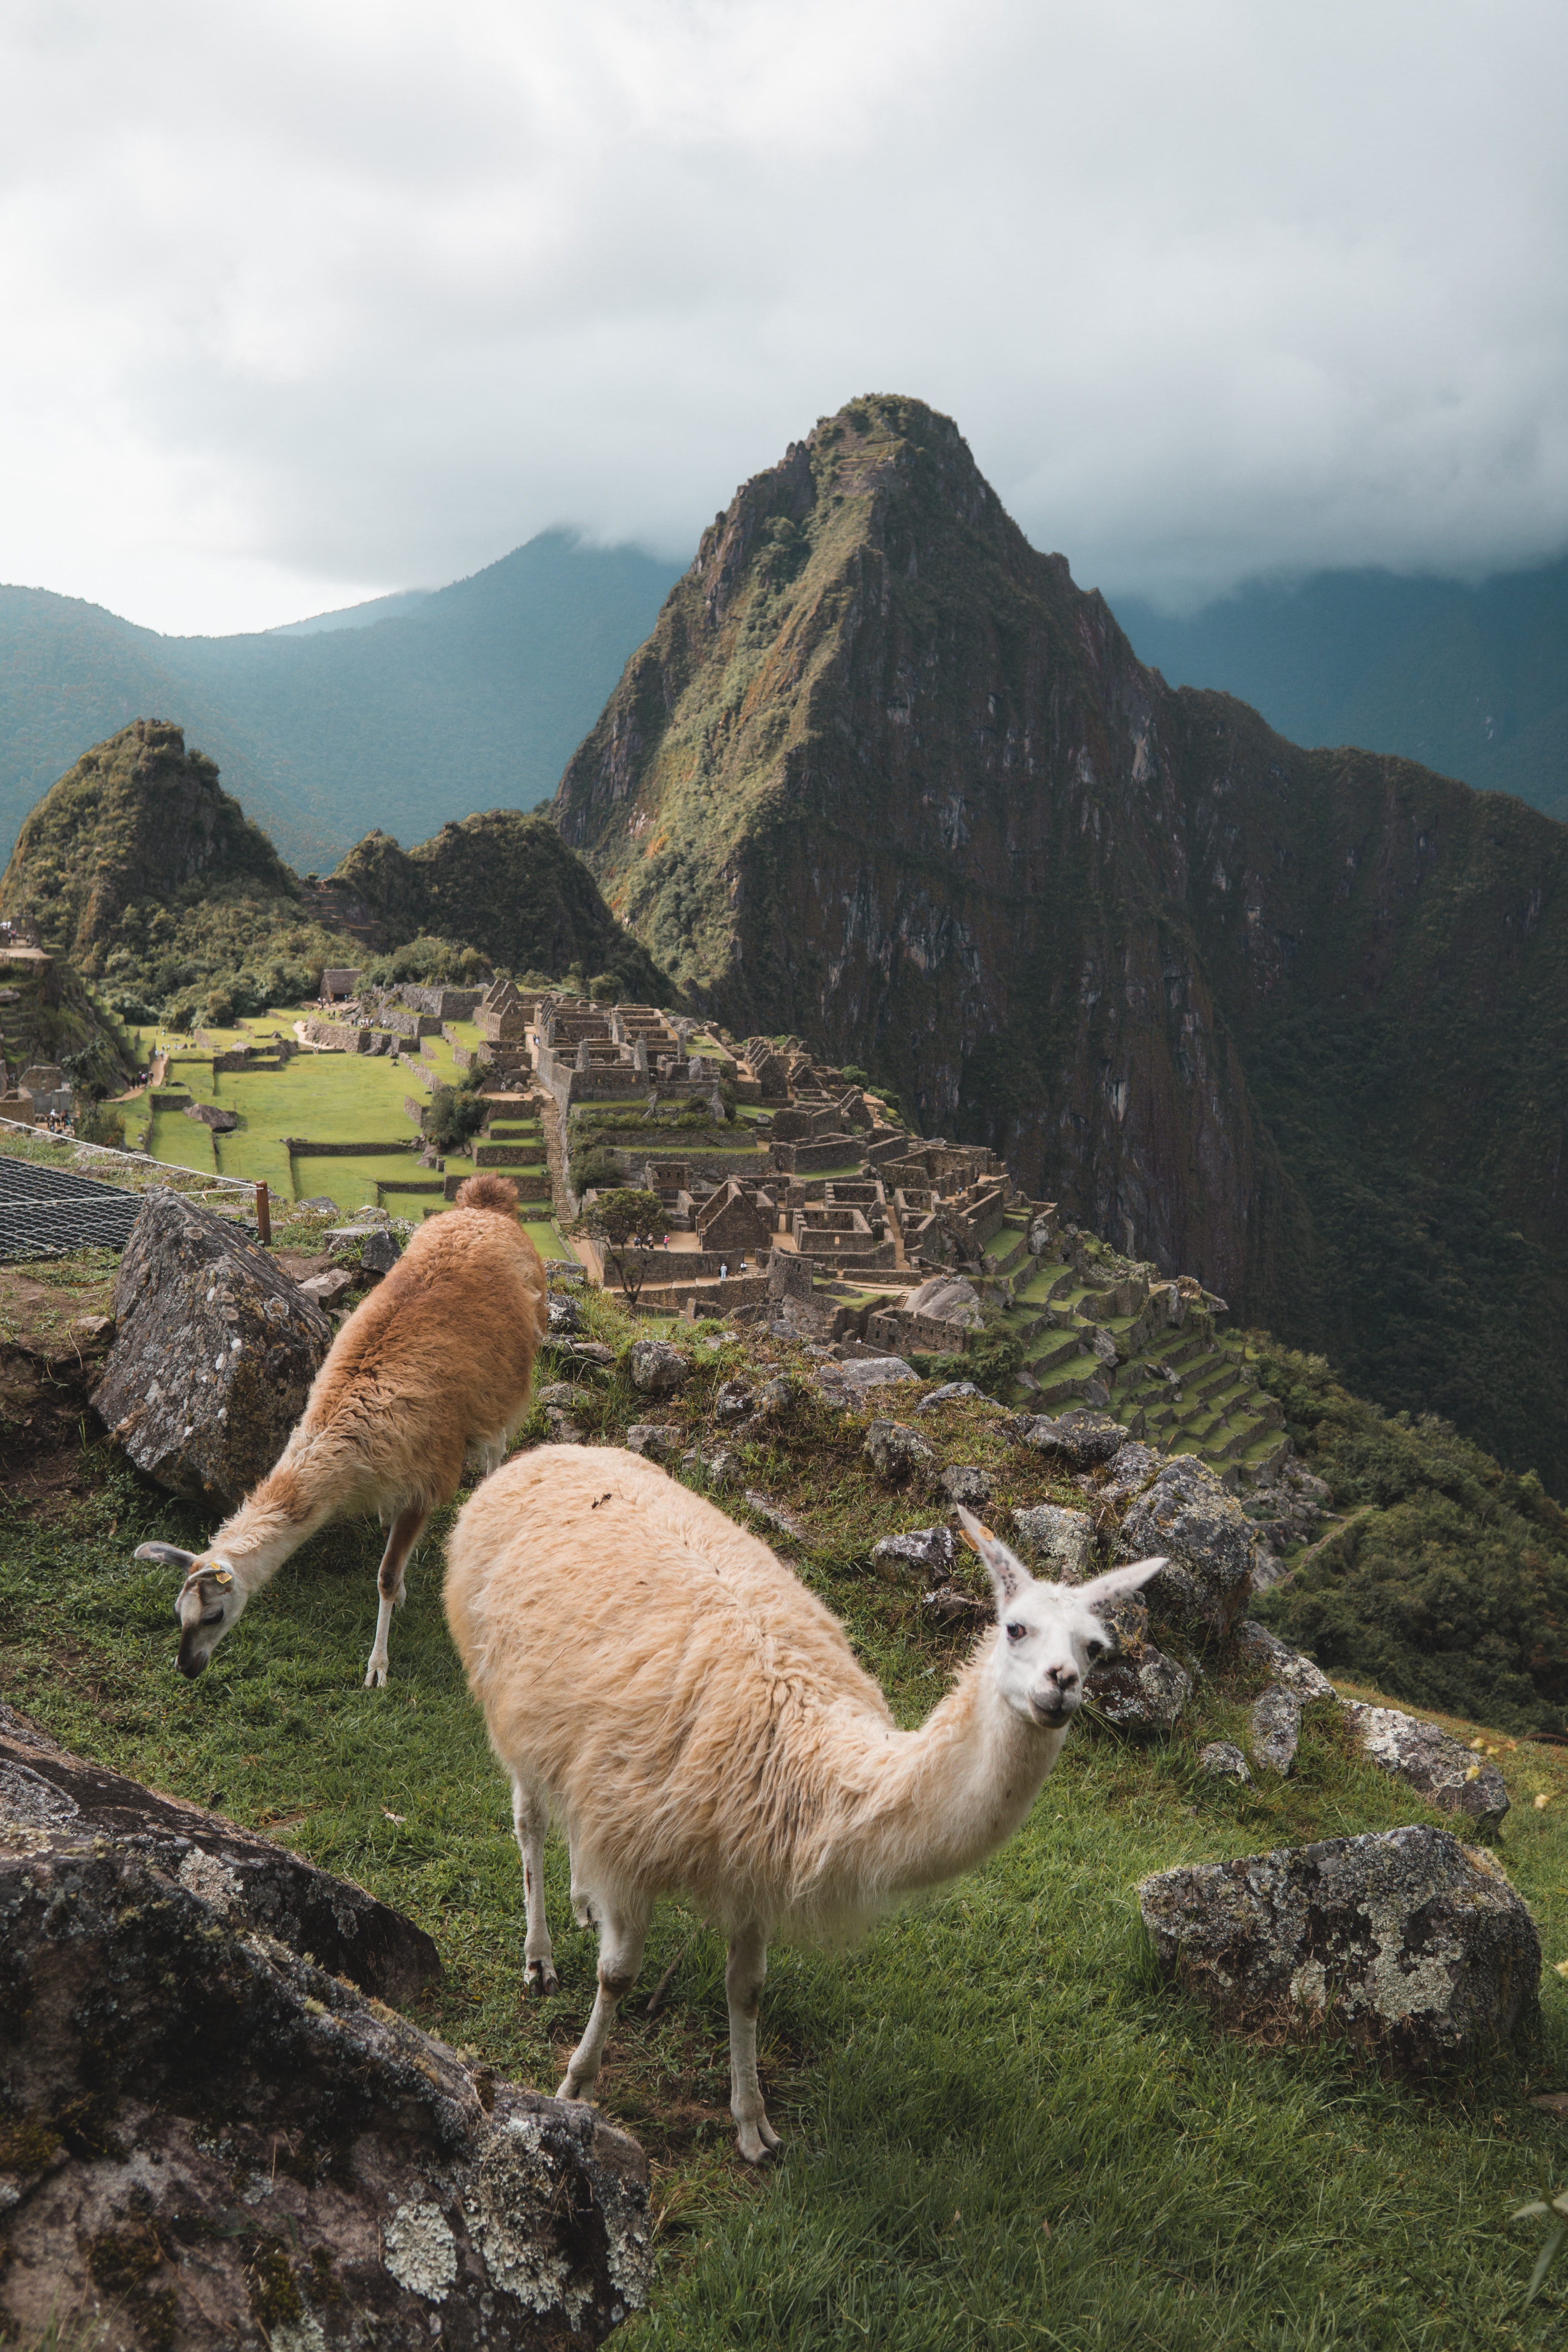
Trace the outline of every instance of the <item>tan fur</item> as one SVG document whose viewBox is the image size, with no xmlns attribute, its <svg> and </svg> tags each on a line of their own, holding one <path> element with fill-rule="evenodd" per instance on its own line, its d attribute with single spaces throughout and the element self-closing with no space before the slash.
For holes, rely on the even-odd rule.
<svg viewBox="0 0 1568 2352">
<path fill-rule="evenodd" d="M 777 1932 L 818 1940 L 851 1935 L 905 1894 L 949 1880 L 989 1854 L 1019 1827 L 1060 1749 L 1086 1664 L 1111 1637 L 1078 1592 L 1041 1584 L 975 1522 L 1001 1611 L 1030 1622 L 990 1633 L 922 1727 L 901 1731 L 835 1618 L 762 1542 L 647 1461 L 620 1450 L 544 1446 L 512 1460 L 468 1501 L 448 1539 L 447 1616 L 497 1754 L 511 1780 L 528 1913 L 527 1976 L 548 1990 L 556 1981 L 542 1901 L 542 1839 L 548 1813 L 566 1829 L 574 1909 L 600 1929 L 599 1997 L 562 2090 L 576 2097 L 593 2082 L 616 2004 L 636 1974 L 655 1899 L 679 1890 L 728 1933 L 732 2099 L 742 2153 L 756 2160 L 774 2141 L 756 2080 L 755 2030 L 768 1939 Z M 1097 1581 L 1135 1584 L 1159 1567 L 1149 1561 Z"/>
<path fill-rule="evenodd" d="M 521 1454 L 474 1494 L 450 1535 L 446 1595 L 448 1622 L 503 1766 L 546 1794 L 572 1842 L 577 1874 L 590 1885 L 600 1872 L 649 1899 L 681 1889 L 716 1923 L 760 1918 L 771 1930 L 820 1938 L 852 1934 L 904 1891 L 942 1882 L 967 1866 L 971 1842 L 931 1822 L 928 1800 L 971 1732 L 976 1683 L 995 1637 L 991 1633 L 919 1733 L 898 1731 L 880 1687 L 856 1661 L 840 1624 L 763 1543 L 647 1460 L 615 1449 L 544 1446 Z M 1011 1809 L 998 1789 L 984 1807 L 986 1852 L 1034 1797 L 1019 1767 Z"/>
<path fill-rule="evenodd" d="M 380 1576 L 382 1608 L 368 1680 L 384 1680 L 389 1610 L 403 1598 L 403 1566 L 426 1517 L 456 1494 L 470 1448 L 492 1468 L 525 1414 L 534 1357 L 547 1323 L 547 1288 L 540 1256 L 510 1212 L 517 1194 L 506 1179 L 469 1179 L 454 1207 L 416 1230 L 400 1259 L 343 1325 L 312 1385 L 303 1413 L 277 1465 L 217 1530 L 203 1560 L 222 1560 L 235 1570 L 238 1587 L 231 1614 L 204 1649 L 200 1618 L 192 1608 L 179 1661 L 184 1672 L 197 1671 L 248 1600 L 306 1538 L 331 1519 L 375 1509 L 393 1527 Z"/>
</svg>

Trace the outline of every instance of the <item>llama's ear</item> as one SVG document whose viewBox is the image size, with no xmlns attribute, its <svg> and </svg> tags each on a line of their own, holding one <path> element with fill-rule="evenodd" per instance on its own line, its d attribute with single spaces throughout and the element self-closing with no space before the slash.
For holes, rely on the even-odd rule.
<svg viewBox="0 0 1568 2352">
<path fill-rule="evenodd" d="M 957 1507 L 963 1538 L 981 1559 L 992 1580 L 999 1607 L 1005 1607 L 1033 1580 L 1029 1571 L 1014 1553 L 965 1508 Z"/>
<path fill-rule="evenodd" d="M 1075 1597 L 1096 1614 L 1106 1615 L 1109 1608 L 1118 1601 L 1139 1591 L 1168 1564 L 1165 1556 L 1157 1556 L 1112 1569 L 1085 1582 L 1076 1590 Z"/>
<path fill-rule="evenodd" d="M 168 1544 L 158 1542 L 150 1542 L 138 1547 L 134 1554 L 136 1559 L 177 1568 L 187 1573 L 199 1556 Z"/>
</svg>

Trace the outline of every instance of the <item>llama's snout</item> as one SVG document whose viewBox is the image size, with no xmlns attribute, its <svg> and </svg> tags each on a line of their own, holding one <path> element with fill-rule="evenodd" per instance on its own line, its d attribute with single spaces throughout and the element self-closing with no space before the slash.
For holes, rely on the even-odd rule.
<svg viewBox="0 0 1568 2352">
<path fill-rule="evenodd" d="M 1038 1720 L 1048 1727 L 1058 1727 L 1067 1722 L 1082 1703 L 1081 1677 L 1075 1664 L 1064 1664 L 1043 1674 L 1030 1695 L 1031 1705 Z"/>
</svg>

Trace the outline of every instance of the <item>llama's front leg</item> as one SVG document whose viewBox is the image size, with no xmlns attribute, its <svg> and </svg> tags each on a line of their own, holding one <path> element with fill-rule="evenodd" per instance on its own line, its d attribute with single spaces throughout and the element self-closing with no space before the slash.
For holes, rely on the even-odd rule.
<svg viewBox="0 0 1568 2352">
<path fill-rule="evenodd" d="M 514 1782 L 513 1798 L 514 1828 L 522 1863 L 526 1921 L 525 1960 L 525 1985 L 547 1996 L 559 1989 L 546 1914 L 543 1880 L 543 1848 L 548 1812 L 531 1791 Z"/>
<path fill-rule="evenodd" d="M 595 1902 L 599 1919 L 598 1992 L 587 2027 L 555 2095 L 576 2100 L 588 2096 L 599 2071 L 604 2048 L 619 2004 L 635 1982 L 642 1959 L 647 1927 L 647 1913 L 628 1914 L 602 1902 Z"/>
<path fill-rule="evenodd" d="M 379 1606 L 376 1631 L 364 1680 L 365 1688 L 384 1686 L 389 1671 L 387 1642 L 393 1609 L 403 1604 L 405 1595 L 404 1574 L 406 1562 L 428 1516 L 424 1506 L 408 1505 L 397 1515 L 390 1530 L 378 1572 Z"/>
<path fill-rule="evenodd" d="M 729 2011 L 731 2078 L 731 2113 L 737 2126 L 740 2152 L 749 2162 L 757 2163 L 780 2142 L 768 2119 L 758 2077 L 756 2056 L 758 2016 L 766 1971 L 766 1934 L 759 1926 L 750 1926 L 731 1935 L 725 1981 Z"/>
</svg>

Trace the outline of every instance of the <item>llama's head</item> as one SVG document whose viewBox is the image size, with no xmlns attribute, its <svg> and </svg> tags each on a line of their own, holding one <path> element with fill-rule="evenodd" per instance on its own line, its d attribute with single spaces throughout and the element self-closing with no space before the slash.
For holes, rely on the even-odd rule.
<svg viewBox="0 0 1568 2352">
<path fill-rule="evenodd" d="M 196 1556 L 171 1545 L 153 1541 L 139 1547 L 134 1557 L 179 1568 L 184 1576 L 174 1610 L 182 1633 L 175 1664 L 180 1674 L 192 1679 L 205 1669 L 216 1647 L 240 1617 L 247 1597 L 232 1567 L 210 1551 Z"/>
<path fill-rule="evenodd" d="M 1042 1729 L 1064 1730 L 1082 1704 L 1085 1677 L 1117 1647 L 1117 1634 L 1107 1604 L 1144 1586 L 1167 1562 L 1159 1556 L 1111 1570 L 1081 1584 L 1069 1586 L 1035 1579 L 1018 1557 L 968 1512 L 959 1510 L 963 1532 L 989 1571 L 1001 1630 L 994 1661 L 996 1686 L 1007 1706 Z"/>
</svg>

